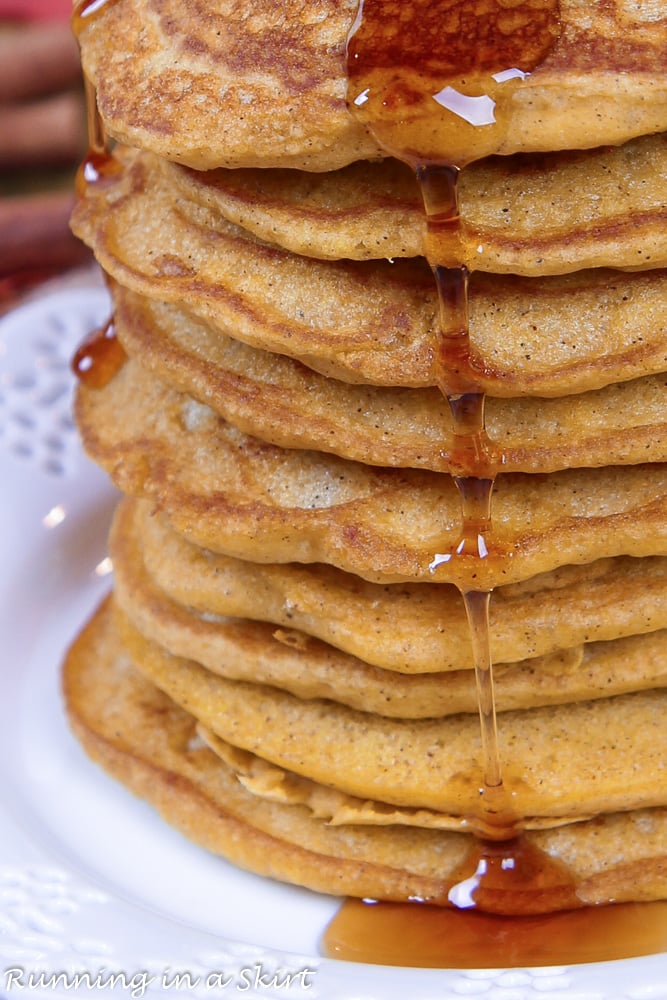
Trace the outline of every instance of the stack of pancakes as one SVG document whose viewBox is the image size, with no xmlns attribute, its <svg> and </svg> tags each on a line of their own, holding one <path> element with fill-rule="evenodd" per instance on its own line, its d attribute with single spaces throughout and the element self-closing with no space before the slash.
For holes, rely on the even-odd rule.
<svg viewBox="0 0 667 1000">
<path fill-rule="evenodd" d="M 450 466 L 456 443 L 449 406 L 437 387 L 438 302 L 425 255 L 426 221 L 413 171 L 383 153 L 346 104 L 345 43 L 356 13 L 355 1 L 190 4 L 168 0 L 108 0 L 78 20 L 83 62 L 114 149 L 112 169 L 98 170 L 75 209 L 73 226 L 109 275 L 115 333 L 127 357 L 105 384 L 79 387 L 75 413 L 86 448 L 124 493 L 110 536 L 115 591 L 71 647 L 64 671 L 71 724 L 90 754 L 197 842 L 253 870 L 329 893 L 444 902 L 468 853 L 479 812 L 482 754 L 472 655 L 461 591 L 492 589 L 491 634 L 502 767 L 518 832 L 570 871 L 581 903 L 667 897 L 667 238 L 667 7 L 562 0 L 560 41 L 551 57 L 523 82 L 522 115 L 501 153 L 468 165 L 460 174 L 460 207 L 470 267 L 470 336 L 487 399 L 486 428 L 505 456 L 493 496 L 493 553 L 447 560 L 461 538 L 461 504 Z"/>
</svg>

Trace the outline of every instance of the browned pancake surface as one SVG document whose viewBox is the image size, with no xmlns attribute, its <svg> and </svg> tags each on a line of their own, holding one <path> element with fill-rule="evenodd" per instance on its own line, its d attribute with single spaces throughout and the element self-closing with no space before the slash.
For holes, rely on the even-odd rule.
<svg viewBox="0 0 667 1000">
<path fill-rule="evenodd" d="M 284 0 L 258 6 L 247 0 L 193 0 L 185 6 L 180 0 L 119 0 L 88 19 L 81 34 L 83 66 L 97 87 L 99 106 L 110 133 L 128 144 L 149 148 L 163 156 L 205 169 L 220 166 L 298 166 L 325 171 L 358 159 L 377 156 L 377 147 L 346 109 L 345 42 L 357 10 L 356 2 Z M 652 6 L 616 2 L 561 0 L 561 37 L 552 54 L 526 78 L 517 95 L 513 126 L 502 153 L 529 148 L 547 150 L 619 143 L 633 136 L 667 130 L 666 62 L 667 20 Z"/>
<path fill-rule="evenodd" d="M 135 159 L 118 178 L 101 186 L 91 185 L 73 212 L 73 230 L 92 247 L 104 270 L 122 285 L 150 298 L 187 308 L 214 329 L 254 347 L 288 355 L 318 371 L 347 382 L 420 387 L 438 384 L 435 364 L 437 299 L 431 272 L 422 259 L 389 261 L 316 261 L 261 243 L 243 230 L 202 208 L 195 219 L 191 207 L 183 204 L 149 158 Z M 492 396 L 565 395 L 667 370 L 667 270 L 659 269 L 628 273 L 599 267 L 561 276 L 533 278 L 476 273 L 471 277 L 470 335 L 480 387 Z M 445 310 L 445 328 L 452 311 Z"/>
<path fill-rule="evenodd" d="M 89 455 L 107 470 L 123 492 L 152 498 L 180 532 L 204 547 L 261 562 L 325 562 L 375 581 L 435 580 L 470 587 L 499 586 L 570 563 L 583 563 L 613 555 L 667 555 L 667 529 L 664 518 L 667 472 L 663 464 L 572 470 L 541 476 L 507 474 L 497 477 L 494 493 L 494 535 L 489 538 L 491 554 L 481 561 L 473 552 L 450 558 L 462 539 L 460 496 L 451 476 L 411 469 L 374 468 L 317 452 L 279 449 L 242 433 L 202 405 L 160 383 L 130 360 L 104 389 L 79 388 L 75 413 Z"/>
<path fill-rule="evenodd" d="M 114 600 L 138 631 L 176 656 L 192 658 L 214 672 L 233 680 L 248 680 L 284 689 L 300 698 L 328 698 L 357 709 L 389 717 L 416 718 L 478 711 L 473 674 L 469 669 L 442 670 L 446 663 L 431 661 L 429 674 L 404 674 L 375 667 L 291 627 L 281 628 L 245 618 L 222 616 L 208 609 L 199 612 L 174 600 L 153 581 L 144 563 L 141 535 L 145 520 L 137 517 L 136 506 L 126 500 L 116 512 L 109 548 L 114 568 Z M 645 688 L 667 686 L 667 648 L 663 631 L 612 642 L 587 644 L 518 663 L 495 666 L 496 707 L 499 711 L 597 698 Z M 230 583 L 237 602 L 250 608 L 253 619 L 266 615 L 260 588 L 244 589 L 242 577 Z M 357 645 L 372 645 L 361 612 L 348 627 L 357 631 Z M 298 619 L 298 593 L 285 597 L 284 606 L 290 619 Z M 169 567 L 175 577 L 187 576 L 187 568 L 177 563 Z M 223 601 L 230 589 L 219 576 L 216 588 Z M 397 615 L 390 601 L 386 600 L 388 614 L 396 621 Z M 517 633 L 523 631 L 524 620 L 512 622 Z M 504 604 L 503 619 L 511 614 L 510 606 Z M 443 637 L 450 646 L 448 631 Z"/>
<path fill-rule="evenodd" d="M 115 328 L 124 347 L 165 382 L 195 397 L 245 432 L 282 447 L 320 450 L 369 464 L 451 471 L 452 456 L 457 451 L 450 408 L 439 389 L 410 389 L 352 385 L 322 375 L 285 356 L 260 351 L 224 335 L 177 309 L 117 287 L 115 291 Z M 486 399 L 485 426 L 504 470 L 543 473 L 569 468 L 627 464 L 662 460 L 667 446 L 664 375 L 655 375 L 556 400 L 532 397 Z"/>
<path fill-rule="evenodd" d="M 462 834 L 405 827 L 332 827 L 314 818 L 306 807 L 272 803 L 249 794 L 222 760 L 196 739 L 195 720 L 134 671 L 112 628 L 108 607 L 100 611 L 72 646 L 65 662 L 63 685 L 70 724 L 90 755 L 136 794 L 150 801 L 168 821 L 197 843 L 253 871 L 329 893 L 404 900 L 416 896 L 444 903 L 453 873 L 465 858 L 469 839 Z M 661 808 L 607 816 L 572 826 L 525 835 L 536 845 L 568 865 L 579 885 L 578 892 L 582 902 L 659 898 L 666 894 L 667 812 Z"/>
</svg>

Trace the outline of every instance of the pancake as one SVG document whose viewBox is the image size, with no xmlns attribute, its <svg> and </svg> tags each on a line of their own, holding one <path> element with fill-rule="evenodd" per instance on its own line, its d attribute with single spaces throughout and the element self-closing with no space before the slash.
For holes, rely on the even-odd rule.
<svg viewBox="0 0 667 1000">
<path fill-rule="evenodd" d="M 226 335 L 263 350 L 286 354 L 318 371 L 347 382 L 419 387 L 438 384 L 435 362 L 437 301 L 432 274 L 422 259 L 389 261 L 316 261 L 259 242 L 247 232 L 202 208 L 194 219 L 192 206 L 182 203 L 152 160 L 142 157 L 102 185 L 91 185 L 73 211 L 72 228 L 93 250 L 104 270 L 121 285 L 160 302 L 176 303 Z M 660 268 L 630 273 L 600 268 L 541 278 L 473 273 L 470 290 L 470 334 L 481 389 L 492 395 L 564 395 L 667 370 L 667 271 Z"/>
<path fill-rule="evenodd" d="M 117 139 L 200 169 L 237 166 L 286 166 L 328 171 L 358 159 L 378 158 L 382 152 L 346 107 L 345 43 L 356 14 L 357 0 L 319 0 L 316 10 L 302 0 L 291 0 L 259 10 L 254 4 L 218 0 L 184 6 L 177 0 L 138 0 L 134 3 L 106 3 L 78 25 L 84 70 L 97 89 L 98 106 L 109 133 Z M 512 129 L 499 152 L 580 148 L 620 143 L 635 136 L 667 130 L 667 21 L 654 6 L 562 0 L 560 7 L 561 30 L 556 48 L 516 89 Z M 443 85 L 437 66 L 423 68 L 434 73 L 434 94 Z"/>
<path fill-rule="evenodd" d="M 122 624 L 122 641 L 140 672 L 222 739 L 286 769 L 357 797 L 410 808 L 426 809 L 458 818 L 464 830 L 475 816 L 483 816 L 479 793 L 483 767 L 478 717 L 468 714 L 418 719 L 393 719 L 352 709 L 327 699 L 301 699 L 269 685 L 229 680 L 207 670 L 193 660 L 175 657 L 143 636 L 125 619 Z M 555 826 L 565 819 L 666 804 L 667 788 L 661 764 L 666 748 L 667 691 L 652 690 L 590 701 L 504 712 L 499 722 L 504 778 L 519 829 L 552 820 Z"/>
<path fill-rule="evenodd" d="M 477 698 L 470 669 L 404 674 L 377 668 L 293 628 L 277 628 L 262 622 L 216 615 L 208 611 L 199 613 L 173 600 L 153 582 L 143 563 L 140 538 L 134 527 L 130 503 L 122 504 L 116 515 L 109 545 L 114 567 L 114 598 L 117 606 L 140 633 L 178 657 L 190 657 L 213 672 L 232 680 L 252 681 L 277 687 L 301 698 L 329 698 L 349 707 L 389 717 L 417 718 L 477 711 Z M 496 707 L 498 711 L 591 699 L 630 691 L 667 686 L 667 647 L 665 631 L 567 649 L 519 663 L 495 666 Z M 256 591 L 247 592 L 247 603 L 258 604 Z"/>
<path fill-rule="evenodd" d="M 271 764 L 262 758 L 229 744 L 200 723 L 196 730 L 206 744 L 235 772 L 240 783 L 252 794 L 262 799 L 289 804 L 304 804 L 317 817 L 331 826 L 351 825 L 380 827 L 385 826 L 408 826 L 423 829 L 460 830 L 461 824 L 457 818 L 425 809 L 413 809 L 359 798 Z M 529 829 L 555 829 L 553 821 L 546 821 L 544 828 L 533 818 Z M 579 819 L 573 822 L 586 822 Z"/>
<path fill-rule="evenodd" d="M 398 160 L 388 158 L 382 161 L 359 160 L 339 169 L 323 172 L 275 168 L 194 170 L 161 158 L 156 163 L 175 193 L 187 201 L 204 206 L 262 241 L 311 258 L 361 260 L 423 256 L 426 231 L 422 198 L 412 170 Z"/>
<path fill-rule="evenodd" d="M 196 729 L 207 745 L 234 770 L 242 786 L 259 798 L 290 804 L 305 804 L 314 815 L 332 826 L 350 825 L 379 827 L 388 826 L 407 826 L 416 828 L 444 830 L 456 832 L 462 828 L 460 818 L 426 809 L 405 807 L 356 797 L 271 764 L 264 759 L 225 742 L 200 723 Z M 578 817 L 559 820 L 531 818 L 526 828 L 531 830 L 552 829 L 573 823 L 585 822 L 586 818 Z"/>
<path fill-rule="evenodd" d="M 487 158 L 462 169 L 458 182 L 459 213 L 463 224 L 463 252 L 460 242 L 437 259 L 437 263 L 499 273 L 545 275 L 603 266 L 634 269 L 660 267 L 666 264 L 665 209 L 667 202 L 667 135 L 642 136 L 620 147 L 601 147 L 596 150 Z M 357 162 L 338 171 L 315 174 L 303 171 L 267 169 L 195 171 L 164 160 L 159 163 L 175 193 L 210 209 L 265 241 L 314 258 L 366 259 L 424 256 L 426 249 L 426 223 L 420 191 L 412 169 L 389 158 L 381 163 Z"/>
<path fill-rule="evenodd" d="M 193 319 L 181 310 L 115 287 L 114 327 L 125 350 L 155 372 L 162 381 L 193 396 L 243 431 L 280 447 L 320 450 L 369 464 L 449 471 L 456 447 L 451 410 L 438 389 L 404 389 L 349 385 L 321 375 L 287 357 L 251 348 Z M 487 399 L 485 413 L 488 436 L 502 451 L 502 467 L 508 472 L 550 472 L 568 468 L 660 461 L 667 450 L 664 375 L 654 375 L 590 392 L 559 398 Z"/>
<path fill-rule="evenodd" d="M 89 456 L 106 469 L 121 492 L 151 498 L 180 533 L 205 548 L 258 562 L 325 562 L 379 583 L 427 579 L 480 589 L 518 581 L 564 565 L 620 555 L 667 555 L 667 525 L 664 518 L 667 468 L 663 463 L 595 469 L 567 470 L 544 476 L 504 474 L 497 478 L 494 493 L 494 532 L 487 557 L 481 561 L 473 551 L 451 556 L 461 540 L 461 511 L 458 490 L 449 475 L 410 469 L 375 468 L 317 452 L 280 449 L 246 435 L 199 403 L 165 386 L 129 360 L 103 389 L 79 387 L 75 415 Z"/>
<path fill-rule="evenodd" d="M 151 612 L 160 616 L 163 629 L 170 627 L 156 607 L 166 599 L 173 615 L 175 603 L 203 616 L 245 618 L 274 623 L 281 640 L 309 648 L 304 633 L 387 671 L 410 674 L 468 669 L 473 665 L 464 606 L 458 590 L 446 584 L 376 585 L 324 565 L 261 564 L 233 559 L 198 548 L 172 530 L 164 517 L 154 513 L 149 502 L 124 500 L 115 516 L 109 545 L 121 580 L 133 565 L 133 575 L 149 576 L 149 587 L 161 592 L 151 597 Z M 626 557 L 561 568 L 521 583 L 495 589 L 490 608 L 490 638 L 495 665 L 552 654 L 564 649 L 667 628 L 667 558 L 649 557 L 639 560 Z M 141 604 L 141 585 L 134 584 L 132 596 L 122 602 L 129 615 L 141 613 L 138 606 L 130 610 L 129 603 Z M 646 676 L 655 676 L 662 658 L 653 652 L 643 667 Z M 616 676 L 619 681 L 625 672 L 619 666 Z"/>
<path fill-rule="evenodd" d="M 455 874 L 467 855 L 469 838 L 466 834 L 406 827 L 331 826 L 315 818 L 307 807 L 263 801 L 243 788 L 230 768 L 197 738 L 196 721 L 133 669 L 110 623 L 108 608 L 102 608 L 71 647 L 64 668 L 64 696 L 71 725 L 91 757 L 134 792 L 154 805 L 168 821 L 196 843 L 258 873 L 325 892 L 371 898 L 403 900 L 415 897 L 444 904 Z M 667 810 L 658 808 L 604 816 L 572 826 L 525 834 L 530 843 L 566 864 L 577 880 L 577 894 L 582 903 L 650 899 L 666 895 Z"/>
</svg>

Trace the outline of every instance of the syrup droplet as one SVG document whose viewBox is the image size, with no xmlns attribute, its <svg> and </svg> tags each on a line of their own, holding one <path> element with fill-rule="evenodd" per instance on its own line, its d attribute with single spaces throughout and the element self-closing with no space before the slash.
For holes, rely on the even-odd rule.
<svg viewBox="0 0 667 1000">
<path fill-rule="evenodd" d="M 121 175 L 123 168 L 121 163 L 109 152 L 96 150 L 91 146 L 78 168 L 75 180 L 75 190 L 78 197 L 83 198 L 90 186 L 100 187 L 107 183 L 112 183 Z"/>
<path fill-rule="evenodd" d="M 461 167 L 470 161 L 500 151 L 512 123 L 513 99 L 523 80 L 548 57 L 560 34 L 560 8 L 558 0 L 520 0 L 510 3 L 499 0 L 410 0 L 401 4 L 392 0 L 362 0 L 348 43 L 348 103 L 388 153 L 419 168 L 431 162 L 448 169 Z"/>
<path fill-rule="evenodd" d="M 126 360 L 126 354 L 116 335 L 114 322 L 112 317 L 107 323 L 87 336 L 77 350 L 72 360 L 71 366 L 74 373 L 82 384 L 90 388 L 97 389 L 104 388 L 118 372 Z"/>
<path fill-rule="evenodd" d="M 532 845 L 525 837 L 516 837 L 508 840 L 496 841 L 474 840 L 468 853 L 461 866 L 454 874 L 448 897 L 449 903 L 457 909 L 478 909 L 488 913 L 520 915 L 558 911 L 578 908 L 581 904 L 577 897 L 575 882 L 566 866 Z"/>
<path fill-rule="evenodd" d="M 71 16 L 71 24 L 73 32 L 78 39 L 84 27 L 92 22 L 97 15 L 101 14 L 104 9 L 110 7 L 117 0 L 78 0 L 73 9 Z"/>
<path fill-rule="evenodd" d="M 111 147 L 97 103 L 96 87 L 84 72 L 84 86 L 87 122 L 88 142 L 88 152 L 78 169 L 75 181 L 75 190 L 78 197 L 83 198 L 91 185 L 99 186 L 107 182 L 114 181 L 122 171 L 122 166 L 113 156 Z M 72 13 L 71 22 L 74 35 L 78 40 L 84 27 L 116 0 L 79 0 Z"/>
</svg>

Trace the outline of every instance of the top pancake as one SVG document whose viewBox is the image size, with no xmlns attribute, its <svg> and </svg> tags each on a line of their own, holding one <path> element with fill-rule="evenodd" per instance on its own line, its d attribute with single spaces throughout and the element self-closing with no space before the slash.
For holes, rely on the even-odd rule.
<svg viewBox="0 0 667 1000">
<path fill-rule="evenodd" d="M 332 170 L 358 159 L 379 157 L 377 144 L 347 110 L 345 45 L 357 11 L 357 0 L 286 0 L 258 5 L 250 0 L 192 0 L 186 6 L 178 0 L 117 0 L 92 10 L 82 21 L 80 35 L 84 70 L 97 88 L 99 109 L 111 136 L 202 170 L 220 166 L 291 166 L 314 170 Z M 585 148 L 667 130 L 667 18 L 660 7 L 621 0 L 561 0 L 561 34 L 553 51 L 520 85 L 515 96 L 513 128 L 499 152 Z"/>
</svg>

